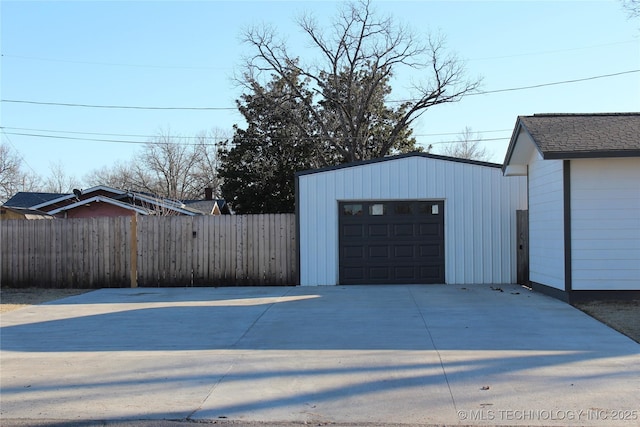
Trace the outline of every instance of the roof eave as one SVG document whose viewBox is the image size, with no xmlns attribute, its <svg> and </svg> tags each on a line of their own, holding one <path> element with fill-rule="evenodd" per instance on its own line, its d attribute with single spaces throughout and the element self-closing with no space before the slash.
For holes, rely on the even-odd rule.
<svg viewBox="0 0 640 427">
<path fill-rule="evenodd" d="M 422 152 L 409 152 L 411 153 L 406 153 L 366 160 L 364 160 L 347 163 L 315 169 L 300 171 L 295 173 L 296 177 L 342 169 L 347 168 L 367 165 L 377 163 L 396 160 L 411 157 L 418 157 L 469 164 L 487 167 L 500 168 L 502 165 L 494 163 L 453 157 L 445 156 Z"/>
<path fill-rule="evenodd" d="M 634 150 L 602 150 L 580 151 L 548 151 L 543 154 L 543 158 L 546 160 L 561 159 L 582 159 L 605 158 L 619 158 L 640 157 L 640 150 Z"/>
</svg>

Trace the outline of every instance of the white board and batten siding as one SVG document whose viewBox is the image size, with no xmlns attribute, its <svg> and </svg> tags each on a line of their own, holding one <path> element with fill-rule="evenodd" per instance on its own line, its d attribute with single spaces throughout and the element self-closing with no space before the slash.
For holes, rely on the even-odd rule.
<svg viewBox="0 0 640 427">
<path fill-rule="evenodd" d="M 563 160 L 543 160 L 537 149 L 533 151 L 529 164 L 529 276 L 531 281 L 565 291 L 564 233 L 564 199 L 563 176 Z"/>
<path fill-rule="evenodd" d="M 339 281 L 339 254 L 338 203 L 346 201 L 409 200 L 443 200 L 445 208 L 445 281 L 449 284 L 513 283 L 516 279 L 516 210 L 527 209 L 526 177 L 504 178 L 499 167 L 449 160 L 436 156 L 410 155 L 298 175 L 299 236 L 300 252 L 300 285 L 336 285 Z"/>
<path fill-rule="evenodd" d="M 572 247 L 572 290 L 602 290 L 605 283 L 608 289 L 625 290 L 640 290 L 640 158 L 631 158 L 571 160 L 571 225 Z"/>
</svg>

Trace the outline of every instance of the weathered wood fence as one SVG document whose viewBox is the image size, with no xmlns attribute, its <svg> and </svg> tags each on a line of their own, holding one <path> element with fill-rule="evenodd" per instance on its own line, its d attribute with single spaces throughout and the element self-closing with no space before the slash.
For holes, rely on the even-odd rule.
<svg viewBox="0 0 640 427">
<path fill-rule="evenodd" d="M 14 220 L 0 221 L 0 286 L 26 287 L 30 286 L 84 288 L 146 286 L 221 286 L 244 285 L 289 285 L 297 283 L 297 267 L 295 217 L 292 213 L 256 215 L 150 217 L 140 216 L 136 218 L 127 217 L 55 220 Z"/>
</svg>

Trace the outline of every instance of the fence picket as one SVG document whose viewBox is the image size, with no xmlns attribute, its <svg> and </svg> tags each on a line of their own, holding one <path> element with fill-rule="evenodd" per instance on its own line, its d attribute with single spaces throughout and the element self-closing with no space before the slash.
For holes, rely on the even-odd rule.
<svg viewBox="0 0 640 427">
<path fill-rule="evenodd" d="M 200 217 L 139 217 L 135 231 L 136 245 L 132 245 L 130 217 L 56 220 L 6 220 L 0 222 L 1 249 L 0 274 L 3 286 L 24 287 L 30 286 L 99 288 L 104 287 L 127 287 L 131 285 L 131 248 L 137 246 L 137 277 L 139 286 L 289 285 L 295 283 L 297 264 L 295 229 L 295 216 L 291 214 L 206 216 Z"/>
</svg>

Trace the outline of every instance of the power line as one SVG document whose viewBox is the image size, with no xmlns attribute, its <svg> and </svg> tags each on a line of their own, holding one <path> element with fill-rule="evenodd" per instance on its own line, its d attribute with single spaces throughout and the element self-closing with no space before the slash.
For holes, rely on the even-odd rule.
<svg viewBox="0 0 640 427">
<path fill-rule="evenodd" d="M 32 134 L 16 132 L 11 132 L 1 131 L 5 135 L 10 135 L 34 137 L 41 138 L 60 139 L 67 140 L 86 141 L 129 144 L 152 145 L 160 145 L 173 144 L 170 142 L 146 141 L 116 140 L 112 139 L 90 138 L 73 137 L 67 136 Z M 504 138 L 484 138 L 465 140 L 468 142 L 480 142 L 504 140 L 508 140 L 511 139 L 506 137 Z M 457 140 L 449 140 L 447 141 L 440 141 L 428 143 L 424 142 L 416 142 L 420 145 L 436 145 L 440 144 L 457 143 L 461 141 Z M 188 143 L 182 145 L 213 146 L 218 146 L 218 143 Z M 313 138 L 298 138 L 298 140 L 308 140 Z M 323 137 L 318 137 L 312 139 L 318 139 Z M 227 141 L 227 143 L 234 143 L 231 141 Z M 274 140 L 277 138 L 269 138 Z"/>
<path fill-rule="evenodd" d="M 154 110 L 200 110 L 205 111 L 228 110 L 236 110 L 238 107 L 168 107 L 136 106 L 105 105 L 89 104 L 65 103 L 2 99 L 0 102 L 39 105 L 90 108 L 117 109 Z M 623 75 L 640 72 L 640 69 L 626 71 L 608 74 L 592 76 L 583 78 L 546 83 L 510 88 L 492 90 L 469 93 L 465 96 L 484 95 L 505 92 L 525 90 L 550 86 L 574 83 Z M 406 100 L 391 100 L 387 102 L 398 103 L 416 101 L 416 99 L 410 99 Z"/>
<path fill-rule="evenodd" d="M 143 106 L 132 106 L 110 105 L 81 104 L 73 103 L 44 102 L 38 101 L 14 100 L 2 99 L 0 102 L 29 104 L 53 106 L 75 107 L 90 108 L 117 109 L 128 109 L 151 110 L 237 110 L 237 107 L 165 107 Z"/>
<path fill-rule="evenodd" d="M 8 143 L 11 145 L 18 155 L 20 159 L 20 161 L 24 163 L 34 174 L 35 175 L 37 175 L 37 173 L 34 169 L 26 160 L 22 154 L 17 148 L 13 142 L 9 137 L 6 132 L 4 132 L 0 127 L 0 131 Z"/>
<path fill-rule="evenodd" d="M 155 145 L 160 145 L 171 144 L 171 142 L 145 141 L 117 140 L 110 139 L 92 138 L 86 138 L 66 136 L 50 135 L 34 134 L 14 132 L 4 132 L 3 130 L 3 134 L 22 136 L 45 138 L 57 139 L 70 140 L 87 141 L 102 142 L 114 143 L 137 144 L 141 144 L 146 145 L 150 144 Z M 214 146 L 218 144 L 204 143 L 190 143 L 184 145 L 201 145 Z"/>
<path fill-rule="evenodd" d="M 479 61 L 488 60 L 505 59 L 517 57 L 534 56 L 567 52 L 595 48 L 605 47 L 623 44 L 638 43 L 638 40 L 629 40 L 625 41 L 621 41 L 602 44 L 571 48 L 554 50 L 533 52 L 528 52 L 516 54 L 505 55 L 489 57 L 477 58 L 468 59 L 467 61 Z"/>
<path fill-rule="evenodd" d="M 208 136 L 193 136 L 171 135 L 154 135 L 132 134 L 109 133 L 99 132 L 85 132 L 61 130 L 43 129 L 30 128 L 14 127 L 0 126 L 0 129 L 7 130 L 14 130 L 35 132 L 44 133 L 42 132 L 56 133 L 86 135 L 111 136 L 124 137 L 147 138 L 157 138 L 161 136 L 165 138 L 186 139 L 192 139 L 211 138 Z M 426 137 L 441 136 L 460 135 L 461 131 L 456 132 L 433 133 L 419 134 L 412 134 L 413 137 Z M 475 131 L 473 132 L 482 134 L 487 133 L 510 132 L 514 129 L 495 129 L 493 130 L 485 130 Z M 216 137 L 222 139 L 227 139 L 230 137 Z"/>
<path fill-rule="evenodd" d="M 51 62 L 67 63 L 88 65 L 111 66 L 133 67 L 140 68 L 167 69 L 201 70 L 226 70 L 233 69 L 230 67 L 219 67 L 197 66 L 181 66 L 167 65 L 145 64 L 117 63 L 100 62 L 68 60 L 53 58 L 36 57 L 20 55 L 2 54 L 1 57 L 23 59 L 40 61 Z"/>
<path fill-rule="evenodd" d="M 623 75 L 628 74 L 640 72 L 640 68 L 635 70 L 632 70 L 621 72 L 603 75 L 594 76 L 578 79 L 567 80 L 556 82 L 546 83 L 527 86 L 512 88 L 494 90 L 471 93 L 467 94 L 467 96 L 477 95 L 481 95 L 497 93 L 503 92 L 524 90 L 549 86 L 565 84 L 580 82 Z"/>
</svg>

